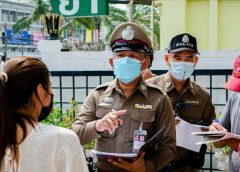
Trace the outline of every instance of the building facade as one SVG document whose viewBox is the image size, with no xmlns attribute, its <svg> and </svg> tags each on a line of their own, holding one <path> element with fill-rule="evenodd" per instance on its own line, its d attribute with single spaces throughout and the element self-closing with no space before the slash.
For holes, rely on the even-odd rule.
<svg viewBox="0 0 240 172">
<path fill-rule="evenodd" d="M 37 51 L 36 44 L 39 39 L 43 39 L 42 26 L 40 22 L 33 24 L 28 28 L 16 34 L 13 34 L 13 30 L 12 28 L 15 23 L 20 19 L 25 16 L 28 16 L 33 10 L 35 6 L 34 5 L 31 0 L 0 0 L 0 33 L 1 39 L 3 35 L 7 36 L 6 44 L 7 42 L 6 49 L 5 47 L 5 43 L 2 38 L 2 40 L 0 40 L 0 52 L 7 53 L 7 57 L 17 55 L 20 51 L 20 54 L 24 52 L 26 53 L 31 52 L 33 53 Z"/>
<path fill-rule="evenodd" d="M 197 37 L 199 48 L 201 50 L 215 50 L 236 49 L 240 49 L 240 24 L 239 20 L 240 16 L 240 0 L 160 0 L 161 19 L 160 23 L 161 29 L 161 49 L 167 48 L 169 42 L 172 37 L 177 34 L 187 32 Z"/>
</svg>

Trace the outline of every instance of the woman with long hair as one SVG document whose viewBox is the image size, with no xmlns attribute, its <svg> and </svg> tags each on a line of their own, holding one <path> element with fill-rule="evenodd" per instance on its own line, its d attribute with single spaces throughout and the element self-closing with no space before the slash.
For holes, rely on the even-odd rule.
<svg viewBox="0 0 240 172">
<path fill-rule="evenodd" d="M 3 70 L 0 74 L 0 171 L 3 172 L 83 172 L 88 171 L 86 161 L 78 137 L 70 130 L 54 126 L 38 123 L 47 117 L 52 109 L 53 97 L 50 80 L 50 74 L 46 65 L 41 61 L 35 58 L 21 56 L 11 59 L 4 65 Z"/>
</svg>

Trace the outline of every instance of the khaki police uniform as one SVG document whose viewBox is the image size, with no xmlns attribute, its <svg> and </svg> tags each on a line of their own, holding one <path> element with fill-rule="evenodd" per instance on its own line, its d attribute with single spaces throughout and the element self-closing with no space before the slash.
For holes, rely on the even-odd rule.
<svg viewBox="0 0 240 172">
<path fill-rule="evenodd" d="M 153 151 L 147 150 L 145 158 L 145 166 L 147 172 L 153 172 L 162 168 L 170 161 L 175 158 L 175 145 L 176 141 L 175 139 L 174 114 L 169 100 L 161 91 L 157 86 L 150 84 L 146 84 L 142 78 L 138 85 L 138 86 L 131 96 L 127 98 L 124 95 L 118 85 L 117 78 L 112 81 L 99 86 L 95 89 L 91 91 L 89 95 L 84 102 L 81 108 L 80 113 L 73 125 L 72 130 L 79 136 L 81 144 L 89 143 L 91 140 L 96 139 L 95 150 L 106 152 L 125 153 L 131 153 L 133 148 L 133 140 L 134 130 L 138 130 L 141 122 L 143 122 L 143 130 L 147 130 L 147 139 L 151 138 L 154 134 L 162 128 L 165 127 L 164 133 L 158 144 L 157 149 Z M 104 117 L 108 113 L 112 111 L 112 109 L 117 110 L 127 110 L 126 114 L 119 118 L 123 121 L 123 125 L 117 129 L 112 135 L 106 131 L 102 133 L 98 133 L 95 128 L 96 119 L 97 120 Z M 123 172 L 124 170 L 116 167 L 106 162 L 100 161 L 96 163 L 97 167 L 104 171 L 119 171 Z"/>
<path fill-rule="evenodd" d="M 155 84 L 159 86 L 163 91 L 164 93 L 168 95 L 172 104 L 174 103 L 174 99 L 181 99 L 181 102 L 188 106 L 182 109 L 182 114 L 181 118 L 191 123 L 200 124 L 210 125 L 215 117 L 215 109 L 211 101 L 211 97 L 210 96 L 205 89 L 200 86 L 190 79 L 187 79 L 186 84 L 187 84 L 184 90 L 179 94 L 176 89 L 170 76 L 170 72 L 167 72 L 167 73 L 157 77 L 147 80 L 147 83 Z M 177 147 L 177 156 L 176 160 L 180 160 L 188 156 L 190 152 L 186 149 L 185 148 Z M 197 169 L 193 168 L 189 165 L 181 167 L 180 167 L 176 169 L 172 169 L 171 172 L 192 172 L 197 171 Z"/>
</svg>

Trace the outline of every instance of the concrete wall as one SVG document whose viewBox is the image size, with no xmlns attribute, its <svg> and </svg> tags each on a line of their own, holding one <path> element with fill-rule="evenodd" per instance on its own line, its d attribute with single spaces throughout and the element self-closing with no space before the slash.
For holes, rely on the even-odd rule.
<svg viewBox="0 0 240 172">
<path fill-rule="evenodd" d="M 112 70 L 108 60 L 112 56 L 112 52 L 108 51 L 97 52 L 97 51 L 93 52 L 83 51 L 73 51 L 69 52 L 58 52 L 50 53 L 52 52 L 42 54 L 42 59 L 48 66 L 51 71 L 107 71 Z M 240 50 L 220 50 L 216 51 L 200 51 L 200 56 L 199 61 L 195 69 L 232 69 L 235 58 L 240 54 Z M 168 69 L 164 60 L 164 56 L 165 52 L 160 50 L 159 52 L 155 52 L 153 65 L 151 69 L 156 70 L 163 70 Z"/>
</svg>

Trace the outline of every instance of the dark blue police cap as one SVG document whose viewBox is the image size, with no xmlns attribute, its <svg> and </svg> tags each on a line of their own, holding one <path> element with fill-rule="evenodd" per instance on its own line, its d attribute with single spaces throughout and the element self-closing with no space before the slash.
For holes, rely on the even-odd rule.
<svg viewBox="0 0 240 172">
<path fill-rule="evenodd" d="M 197 43 L 196 38 L 191 35 L 187 33 L 182 33 L 184 34 L 177 35 L 174 37 L 172 39 L 170 43 L 168 48 L 168 52 L 174 53 L 189 50 L 187 51 L 192 51 L 196 53 L 197 54 L 199 54 L 197 47 Z"/>
</svg>

